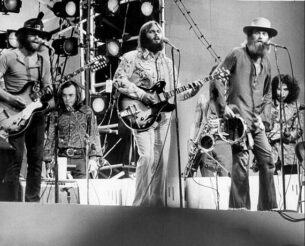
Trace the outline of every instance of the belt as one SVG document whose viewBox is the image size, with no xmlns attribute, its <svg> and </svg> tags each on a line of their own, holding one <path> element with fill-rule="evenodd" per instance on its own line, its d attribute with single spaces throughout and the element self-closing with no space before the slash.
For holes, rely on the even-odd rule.
<svg viewBox="0 0 305 246">
<path fill-rule="evenodd" d="M 84 155 L 84 150 L 82 149 L 66 148 L 68 149 L 59 149 L 59 151 L 58 155 L 60 156 L 75 157 L 83 157 Z"/>
</svg>

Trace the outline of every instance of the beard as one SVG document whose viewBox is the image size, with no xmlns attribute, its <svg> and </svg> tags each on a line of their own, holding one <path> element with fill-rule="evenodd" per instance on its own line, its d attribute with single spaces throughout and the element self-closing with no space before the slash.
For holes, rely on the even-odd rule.
<svg viewBox="0 0 305 246">
<path fill-rule="evenodd" d="M 34 43 L 27 41 L 28 42 L 24 42 L 23 47 L 27 49 L 27 50 L 31 52 L 35 52 L 40 50 L 41 46 L 40 44 Z"/>
<path fill-rule="evenodd" d="M 252 40 L 248 40 L 247 45 L 249 51 L 251 55 L 251 56 L 258 57 L 263 57 L 267 55 L 270 50 L 270 47 L 267 45 L 263 44 L 263 43 Z"/>
<path fill-rule="evenodd" d="M 156 53 L 164 49 L 164 42 L 161 41 L 156 43 L 156 42 L 153 41 L 155 40 L 147 39 L 144 45 L 142 46 L 145 48 L 154 53 Z"/>
</svg>

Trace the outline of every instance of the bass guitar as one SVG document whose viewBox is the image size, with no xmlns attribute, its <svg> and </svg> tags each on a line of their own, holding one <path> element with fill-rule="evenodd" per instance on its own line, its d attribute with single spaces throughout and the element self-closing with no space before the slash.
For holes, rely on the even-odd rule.
<svg viewBox="0 0 305 246">
<path fill-rule="evenodd" d="M 6 131 L 9 136 L 13 136 L 17 135 L 21 133 L 27 128 L 34 113 L 41 112 L 45 111 L 49 105 L 41 101 L 41 98 L 51 90 L 51 86 L 40 89 L 42 90 L 37 89 L 37 83 L 33 82 L 28 82 L 19 92 L 11 94 L 24 98 L 25 104 L 25 108 L 21 109 L 16 108 L 12 106 L 5 102 L 0 102 L 0 128 Z M 108 61 L 105 56 L 96 56 L 92 61 L 80 68 L 73 72 L 69 74 L 64 76 L 59 80 L 54 83 L 59 84 L 64 82 L 72 78 L 83 71 L 89 69 L 92 71 L 96 71 L 106 66 Z"/>
<path fill-rule="evenodd" d="M 161 112 L 169 112 L 175 109 L 175 105 L 169 103 L 168 100 L 172 97 L 177 93 L 178 94 L 190 89 L 203 86 L 205 83 L 215 79 L 225 80 L 231 73 L 227 70 L 222 69 L 203 79 L 196 81 L 167 92 L 164 92 L 166 82 L 162 81 L 157 82 L 154 86 L 148 89 L 139 87 L 148 93 L 153 95 L 157 102 L 152 105 L 148 105 L 139 100 L 131 98 L 121 93 L 118 98 L 117 103 L 118 116 L 126 126 L 130 129 L 144 131 L 150 128 L 158 118 Z"/>
</svg>

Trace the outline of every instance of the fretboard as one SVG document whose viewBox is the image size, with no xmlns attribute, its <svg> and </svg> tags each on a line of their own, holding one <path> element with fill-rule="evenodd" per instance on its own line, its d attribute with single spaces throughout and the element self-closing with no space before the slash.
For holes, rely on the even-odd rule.
<svg viewBox="0 0 305 246">
<path fill-rule="evenodd" d="M 204 85 L 204 83 L 208 82 L 214 79 L 214 76 L 211 75 L 203 79 L 196 81 L 194 81 L 184 86 L 179 87 L 174 90 L 168 91 L 169 92 L 164 92 L 163 94 L 166 99 L 168 99 L 174 96 L 176 91 L 177 94 L 179 94 L 190 89 L 192 89 L 196 87 L 200 87 Z"/>
</svg>

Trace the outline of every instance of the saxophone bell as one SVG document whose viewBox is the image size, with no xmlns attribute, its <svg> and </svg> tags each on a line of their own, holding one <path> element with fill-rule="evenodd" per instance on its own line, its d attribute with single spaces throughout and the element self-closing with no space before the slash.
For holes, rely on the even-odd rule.
<svg viewBox="0 0 305 246">
<path fill-rule="evenodd" d="M 198 146 L 201 152 L 208 152 L 213 150 L 215 146 L 215 140 L 213 136 L 213 135 L 206 133 L 207 134 L 203 134 L 200 138 L 198 142 Z"/>
</svg>

